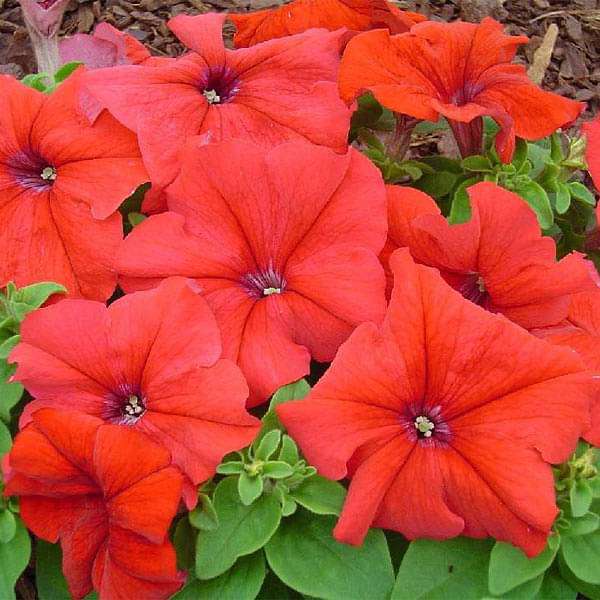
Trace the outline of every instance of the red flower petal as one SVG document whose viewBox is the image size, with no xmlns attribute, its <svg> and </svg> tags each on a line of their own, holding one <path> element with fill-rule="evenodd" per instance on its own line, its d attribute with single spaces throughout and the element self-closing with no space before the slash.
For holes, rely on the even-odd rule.
<svg viewBox="0 0 600 600">
<path fill-rule="evenodd" d="M 521 547 L 529 556 L 542 551 L 556 512 L 550 462 L 562 462 L 575 447 L 579 433 L 586 427 L 588 401 L 593 392 L 592 378 L 574 354 L 541 342 L 522 329 L 469 303 L 444 283 L 436 272 L 414 264 L 405 250 L 393 254 L 391 264 L 396 281 L 384 326 L 361 325 L 341 348 L 330 369 L 305 400 L 279 404 L 277 414 L 308 458 L 326 477 L 341 478 L 348 474 L 352 484 L 335 534 L 338 539 L 356 544 L 361 542 L 370 524 L 394 529 L 411 538 L 426 536 L 440 539 L 461 534 L 482 537 L 490 535 Z M 420 426 L 433 424 L 424 435 Z"/>
</svg>

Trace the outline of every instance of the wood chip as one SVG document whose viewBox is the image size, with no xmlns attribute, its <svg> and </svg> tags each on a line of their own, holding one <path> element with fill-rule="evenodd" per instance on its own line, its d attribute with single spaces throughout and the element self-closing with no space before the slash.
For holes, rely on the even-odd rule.
<svg viewBox="0 0 600 600">
<path fill-rule="evenodd" d="M 554 48 L 558 35 L 559 30 L 557 25 L 553 23 L 548 28 L 540 46 L 535 52 L 533 58 L 533 62 L 528 71 L 530 79 L 540 86 L 548 67 L 551 61 Z"/>
</svg>

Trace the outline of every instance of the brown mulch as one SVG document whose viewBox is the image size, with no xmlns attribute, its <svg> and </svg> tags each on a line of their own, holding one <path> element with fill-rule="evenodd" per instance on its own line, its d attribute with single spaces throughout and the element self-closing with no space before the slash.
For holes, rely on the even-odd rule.
<svg viewBox="0 0 600 600">
<path fill-rule="evenodd" d="M 533 53 L 540 44 L 549 25 L 555 22 L 559 29 L 559 35 L 543 83 L 544 87 L 566 96 L 589 103 L 590 112 L 596 113 L 600 107 L 600 0 L 405 0 L 397 2 L 401 6 L 422 13 L 431 18 L 448 21 L 460 18 L 475 20 L 491 15 L 504 23 L 510 33 L 528 35 L 532 42 L 521 52 L 520 60 L 531 64 Z M 183 49 L 166 26 L 166 20 L 180 13 L 195 14 L 217 10 L 243 11 L 259 9 L 279 4 L 278 0 L 71 0 L 63 25 L 62 33 L 67 35 L 79 32 L 90 33 L 97 22 L 105 21 L 131 34 L 146 45 L 157 55 L 172 56 L 180 54 Z M 0 0 L 0 71 L 21 77 L 33 71 L 35 67 L 17 0 Z"/>
</svg>

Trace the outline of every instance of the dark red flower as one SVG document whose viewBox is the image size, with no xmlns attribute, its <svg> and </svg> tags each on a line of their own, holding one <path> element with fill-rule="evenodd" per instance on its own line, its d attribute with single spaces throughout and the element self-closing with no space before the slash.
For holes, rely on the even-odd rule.
<svg viewBox="0 0 600 600">
<path fill-rule="evenodd" d="M 239 140 L 190 149 L 179 178 L 168 190 L 170 212 L 148 218 L 126 238 L 115 267 L 122 274 L 121 285 L 127 290 L 149 287 L 168 275 L 178 274 L 197 279 L 221 329 L 225 355 L 239 364 L 251 389 L 250 405 L 261 403 L 280 387 L 309 373 L 310 359 L 329 361 L 359 322 L 382 319 L 385 310 L 384 273 L 376 258 L 386 238 L 385 190 L 379 172 L 367 159 L 352 149 L 345 156 L 304 142 L 288 142 L 270 150 Z"/>
<path fill-rule="evenodd" d="M 463 155 L 481 154 L 483 134 L 482 116 L 489 115 L 501 126 L 496 139 L 496 149 L 504 162 L 510 162 L 514 151 L 516 136 L 529 140 L 540 139 L 578 118 L 585 105 L 542 90 L 529 80 L 524 65 L 511 64 L 518 46 L 529 41 L 523 36 L 508 36 L 503 33 L 501 24 L 487 17 L 481 24 L 426 22 L 415 25 L 409 33 L 390 37 L 388 30 L 380 30 L 363 33 L 351 40 L 346 48 L 341 66 L 339 79 L 341 95 L 349 103 L 368 89 L 385 106 L 395 112 L 435 122 L 442 116 L 447 117 Z"/>
<path fill-rule="evenodd" d="M 385 265 L 390 254 L 398 247 L 408 247 L 417 262 L 438 268 L 443 278 L 466 298 L 493 312 L 499 312 L 525 328 L 542 327 L 555 324 L 567 317 L 571 294 L 595 288 L 583 255 L 574 252 L 557 262 L 555 242 L 550 237 L 542 236 L 535 214 L 520 197 L 491 183 L 480 183 L 468 188 L 472 214 L 471 220 L 465 224 L 450 225 L 442 215 L 434 200 L 420 191 L 405 187 L 388 186 L 388 205 L 389 227 L 388 241 L 381 258 Z"/>
<path fill-rule="evenodd" d="M 35 398 L 28 405 L 21 424 L 27 423 L 32 412 L 47 406 L 87 413 L 108 422 L 138 429 L 170 450 L 173 460 L 196 486 L 211 477 L 224 455 L 248 445 L 258 432 L 259 421 L 247 413 L 244 407 L 249 391 L 240 370 L 230 361 L 221 359 L 221 342 L 217 324 L 205 300 L 198 294 L 193 282 L 174 277 L 164 282 L 155 290 L 128 295 L 106 307 L 101 303 L 79 300 L 64 300 L 55 305 L 29 314 L 21 328 L 21 341 L 10 356 L 10 361 L 19 363 L 14 379 L 20 381 Z M 192 507 L 196 501 L 196 489 L 188 485 L 186 489 L 186 502 Z"/>
<path fill-rule="evenodd" d="M 551 465 L 566 460 L 574 450 L 580 433 L 588 426 L 592 376 L 574 352 L 542 341 L 500 316 L 490 314 L 466 300 L 446 284 L 435 270 L 415 264 L 406 250 L 396 251 L 390 261 L 396 284 L 383 326 L 370 323 L 359 326 L 339 351 L 328 371 L 304 400 L 284 403 L 276 407 L 279 417 L 308 460 L 324 476 L 332 479 L 351 478 L 349 492 L 333 536 L 340 541 L 360 545 L 370 526 L 397 530 L 410 539 L 422 537 L 441 539 L 462 535 L 479 538 L 490 537 L 515 544 L 531 557 L 543 549 L 557 513 Z"/>
<path fill-rule="evenodd" d="M 192 52 L 157 67 L 125 66 L 88 73 L 88 87 L 91 93 L 123 123 L 138 134 L 141 148 L 155 188 L 161 188 L 173 181 L 180 167 L 180 151 L 191 136 L 202 134 L 206 143 L 225 139 L 243 138 L 262 144 L 272 144 L 286 140 L 303 139 L 341 151 L 345 151 L 350 112 L 339 98 L 336 83 L 339 61 L 341 32 L 312 31 L 296 36 L 269 42 L 253 48 L 230 51 L 223 46 L 222 29 L 226 14 L 209 14 L 195 17 L 180 15 L 169 22 L 170 28 Z"/>
<path fill-rule="evenodd" d="M 178 470 L 170 466 L 170 453 L 137 431 L 112 425 L 104 425 L 102 420 L 78 413 L 44 409 L 34 413 L 32 423 L 17 435 L 8 459 L 5 495 L 19 496 L 21 518 L 37 537 L 53 543 L 61 542 L 63 554 L 63 571 L 73 598 L 83 598 L 94 588 L 103 600 L 128 598 L 165 599 L 177 591 L 185 580 L 184 574 L 177 572 L 175 552 L 167 537 L 169 525 L 176 512 L 181 492 L 182 478 Z"/>
<path fill-rule="evenodd" d="M 66 286 L 71 296 L 80 296 L 103 301 L 111 296 L 116 286 L 116 276 L 112 268 L 113 255 L 123 236 L 121 217 L 116 211 L 123 200 L 147 179 L 134 135 L 105 112 L 92 127 L 79 109 L 77 98 L 81 73 L 75 73 L 53 93 L 48 96 L 28 87 L 7 76 L 0 76 L 0 226 L 0 246 L 3 250 L 0 266 L 0 288 L 10 280 L 21 286 L 44 280 L 56 281 Z"/>
<path fill-rule="evenodd" d="M 235 24 L 237 31 L 234 37 L 235 47 L 246 47 L 272 39 L 300 33 L 312 28 L 323 28 L 334 31 L 343 27 L 355 32 L 387 27 L 393 34 L 407 32 L 415 23 L 425 20 L 424 16 L 412 12 L 402 11 L 386 0 L 295 0 L 276 8 L 240 14 L 229 14 L 228 18 Z"/>
<path fill-rule="evenodd" d="M 596 446 L 600 446 L 600 290 L 596 290 L 576 294 L 572 296 L 568 317 L 565 321 L 553 327 L 532 331 L 537 335 L 544 338 L 553 343 L 569 347 L 576 351 L 582 359 L 587 368 L 595 372 L 597 381 L 595 383 L 596 393 L 591 408 L 591 426 L 583 435 L 584 439 Z"/>
</svg>

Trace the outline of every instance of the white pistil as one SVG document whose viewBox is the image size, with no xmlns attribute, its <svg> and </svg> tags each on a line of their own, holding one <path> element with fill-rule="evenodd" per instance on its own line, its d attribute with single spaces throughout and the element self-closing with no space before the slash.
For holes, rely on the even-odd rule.
<svg viewBox="0 0 600 600">
<path fill-rule="evenodd" d="M 124 409 L 128 416 L 135 417 L 140 415 L 145 409 L 140 405 L 138 397 L 134 395 L 130 395 Z"/>
<path fill-rule="evenodd" d="M 208 90 L 204 90 L 203 93 L 208 103 L 211 104 L 219 103 L 221 100 L 220 96 L 218 94 L 215 89 L 212 89 Z"/>
<path fill-rule="evenodd" d="M 268 296 L 274 294 L 280 294 L 281 292 L 281 288 L 270 287 L 268 288 L 264 288 L 263 290 L 263 294 L 264 296 Z"/>
<path fill-rule="evenodd" d="M 423 416 L 419 416 L 415 419 L 414 424 L 415 427 L 424 437 L 428 438 L 432 436 L 433 431 L 435 428 L 435 424 L 428 419 L 427 417 Z"/>
<path fill-rule="evenodd" d="M 50 166 L 46 166 L 42 171 L 40 175 L 43 180 L 48 181 L 52 181 L 56 180 L 57 176 L 57 174 L 55 168 Z"/>
</svg>

